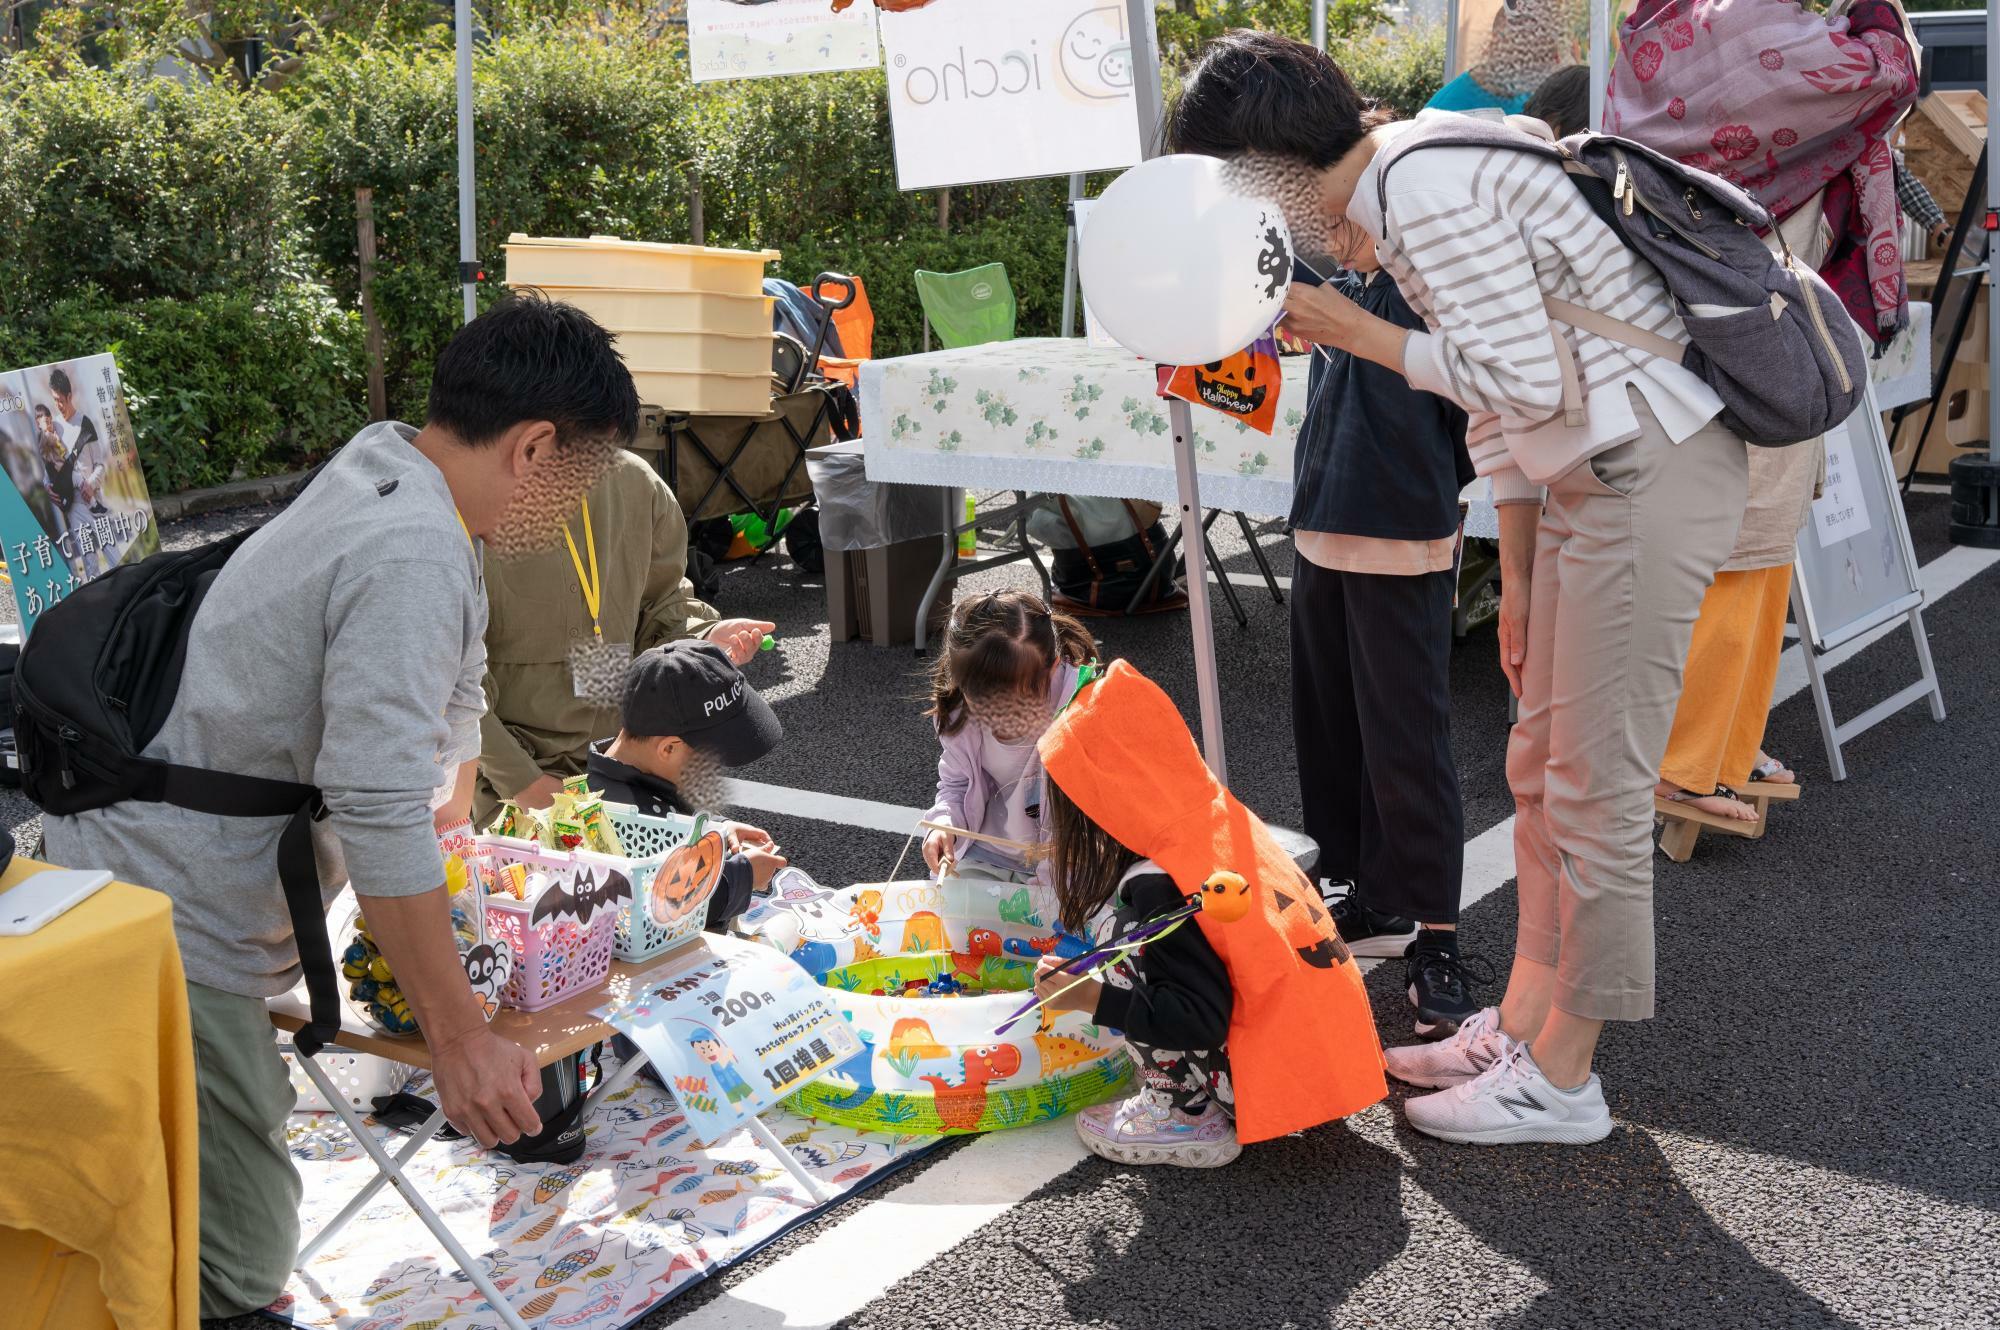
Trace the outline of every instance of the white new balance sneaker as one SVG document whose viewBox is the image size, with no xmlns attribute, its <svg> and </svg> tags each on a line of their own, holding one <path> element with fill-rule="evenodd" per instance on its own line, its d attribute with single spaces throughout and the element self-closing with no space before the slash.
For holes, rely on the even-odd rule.
<svg viewBox="0 0 2000 1330">
<path fill-rule="evenodd" d="M 1539 1069 L 1526 1045 L 1512 1040 L 1509 1046 L 1488 1070 L 1475 1079 L 1432 1094 L 1411 1099 L 1405 1103 L 1406 1116 L 1414 1129 L 1443 1140 L 1466 1144 L 1506 1144 L 1529 1143 L 1588 1144 L 1603 1140 L 1614 1124 L 1603 1097 L 1600 1078 L 1594 1074 L 1579 1088 L 1567 1091 L 1555 1087 Z"/>
<path fill-rule="evenodd" d="M 1445 1088 L 1471 1081 L 1490 1068 L 1515 1041 L 1501 1029 L 1499 1008 L 1487 1007 L 1465 1020 L 1451 1037 L 1440 1041 L 1384 1049 L 1388 1073 L 1399 1081 L 1419 1087 Z"/>
</svg>

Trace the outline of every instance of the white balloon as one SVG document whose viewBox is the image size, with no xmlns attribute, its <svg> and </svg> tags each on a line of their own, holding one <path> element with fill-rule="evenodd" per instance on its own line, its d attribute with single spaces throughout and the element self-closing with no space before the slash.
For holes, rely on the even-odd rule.
<svg viewBox="0 0 2000 1330">
<path fill-rule="evenodd" d="M 1264 334 L 1279 316 L 1292 271 L 1292 247 L 1282 214 L 1276 203 L 1244 197 L 1226 185 L 1221 160 L 1199 155 L 1169 155 L 1144 162 L 1121 175 L 1092 206 L 1079 244 L 1079 276 L 1089 306 L 1107 333 L 1138 356 L 1167 365 L 1205 364 L 1237 352 Z"/>
</svg>

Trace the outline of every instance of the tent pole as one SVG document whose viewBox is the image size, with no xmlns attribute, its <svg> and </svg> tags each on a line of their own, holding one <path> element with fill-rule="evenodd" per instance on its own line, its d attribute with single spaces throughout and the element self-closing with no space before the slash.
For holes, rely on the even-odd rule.
<svg viewBox="0 0 2000 1330">
<path fill-rule="evenodd" d="M 1311 34 L 1312 44 L 1322 52 L 1327 49 L 1327 0 L 1312 0 L 1311 13 Z"/>
<path fill-rule="evenodd" d="M 1204 512 L 1200 498 L 1190 406 L 1184 399 L 1170 398 L 1168 404 L 1175 463 L 1182 550 L 1186 561 L 1188 599 L 1204 757 L 1219 782 L 1228 783 L 1210 596 Z"/>
<path fill-rule="evenodd" d="M 1590 0 L 1589 56 L 1590 76 L 1589 128 L 1595 133 L 1603 130 L 1603 116 L 1610 60 L 1609 53 L 1609 0 Z"/>
<path fill-rule="evenodd" d="M 1986 0 L 1986 69 L 1987 143 L 1996 143 L 1996 126 L 2000 126 L 2000 113 L 1996 113 L 1995 98 L 2000 95 L 2000 0 Z M 2000 358 L 1989 349 L 1988 436 L 1988 456 L 1990 461 L 2000 464 L 2000 372 Z M 1995 283 L 1993 264 L 2000 256 L 1989 250 L 1988 271 L 1985 277 L 1989 299 L 1989 347 L 2000 346 L 1990 339 L 2000 335 L 2000 286 Z M 1994 214 L 2000 211 L 2000 172 L 1989 159 L 1986 181 L 1987 225 L 1991 227 Z"/>
<path fill-rule="evenodd" d="M 1077 259 L 1078 255 L 1079 232 L 1072 210 L 1066 220 L 1066 247 L 1061 325 L 1061 337 L 1068 338 L 1075 335 L 1076 322 L 1075 318 L 1078 283 Z M 1069 176 L 1068 199 L 1070 205 L 1083 198 L 1086 178 L 1081 172 Z"/>
<path fill-rule="evenodd" d="M 1459 48 L 1460 0 L 1447 0 L 1445 14 L 1445 77 L 1447 82 L 1462 71 L 1458 68 L 1461 55 Z"/>
<path fill-rule="evenodd" d="M 477 283 L 479 279 L 475 223 L 476 194 L 475 187 L 472 61 L 472 14 L 470 0 L 455 0 L 455 30 L 457 102 L 457 138 L 460 252 L 459 279 L 462 287 L 464 320 L 469 323 L 477 316 Z"/>
<path fill-rule="evenodd" d="M 1168 401 L 1184 557 L 1187 565 L 1189 610 L 1204 757 L 1219 781 L 1227 782 L 1217 664 L 1210 606 L 1203 509 L 1200 500 L 1190 408 L 1187 402 L 1172 397 Z M 1130 35 L 1142 158 L 1151 158 L 1159 153 L 1162 101 L 1158 54 L 1153 19 L 1153 0 L 1126 0 L 1127 27 Z"/>
</svg>

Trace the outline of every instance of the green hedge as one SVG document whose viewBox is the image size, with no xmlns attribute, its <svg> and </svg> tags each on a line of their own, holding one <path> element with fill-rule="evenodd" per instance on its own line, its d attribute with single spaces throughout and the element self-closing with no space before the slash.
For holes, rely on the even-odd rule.
<svg viewBox="0 0 2000 1330">
<path fill-rule="evenodd" d="M 46 305 L 29 318 L 0 324 L 0 365 L 25 366 L 111 351 L 116 355 L 150 490 L 162 494 L 297 468 L 321 457 L 365 423 L 365 366 L 360 318 L 315 284 L 287 284 L 263 294 L 210 292 L 189 299 L 157 298 L 119 302 L 90 287 Z"/>
<path fill-rule="evenodd" d="M 377 241 L 376 305 L 383 324 L 390 413 L 420 416 L 432 361 L 459 321 L 455 98 L 449 34 L 440 26 L 413 37 L 316 37 L 295 75 L 274 91 L 205 86 L 15 55 L 0 62 L 0 192 L 11 212 L 0 241 L 0 365 L 33 363 L 118 346 L 152 483 L 164 491 L 287 467 L 345 438 L 366 410 L 358 309 L 357 186 L 372 188 Z M 1004 183 L 951 190 L 949 229 L 937 227 L 937 193 L 897 190 L 883 77 L 878 71 L 693 86 L 679 38 L 575 16 L 562 25 L 539 19 L 483 43 L 476 56 L 479 239 L 488 303 L 504 294 L 504 240 L 511 233 L 687 240 L 690 188 L 699 183 L 708 244 L 780 249 L 779 274 L 805 285 L 822 269 L 860 272 L 877 315 L 877 355 L 917 350 L 922 322 L 911 272 L 1005 262 L 1020 300 L 1019 333 L 1044 336 L 1058 331 L 1065 246 L 1062 180 Z M 1365 91 L 1411 111 L 1442 81 L 1443 43 L 1439 29 L 1403 27 L 1391 37 L 1351 37 L 1335 49 Z M 1303 24 L 1304 0 L 1202 0 L 1203 25 L 1237 17 Z M 1362 24 L 1371 6 L 1351 0 L 1339 10 Z"/>
</svg>

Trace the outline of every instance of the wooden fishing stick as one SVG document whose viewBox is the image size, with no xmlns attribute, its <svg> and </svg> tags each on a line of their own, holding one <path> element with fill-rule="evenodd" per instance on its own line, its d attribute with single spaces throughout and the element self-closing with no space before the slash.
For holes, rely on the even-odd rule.
<svg viewBox="0 0 2000 1330">
<path fill-rule="evenodd" d="M 1026 855 L 1038 853 L 1038 846 L 984 833 L 976 832 L 954 826 L 948 823 L 925 820 L 920 820 L 919 827 L 924 830 L 945 832 L 953 836 L 991 845 Z"/>
</svg>

